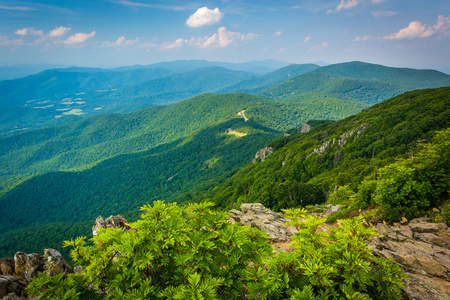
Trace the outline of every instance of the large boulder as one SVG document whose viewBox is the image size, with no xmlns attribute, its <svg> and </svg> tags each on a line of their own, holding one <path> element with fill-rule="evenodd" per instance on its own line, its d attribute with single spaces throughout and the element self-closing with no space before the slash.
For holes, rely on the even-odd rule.
<svg viewBox="0 0 450 300">
<path fill-rule="evenodd" d="M 102 229 L 109 228 L 129 228 L 127 220 L 122 216 L 120 215 L 116 215 L 118 216 L 111 216 L 105 219 L 101 216 L 99 216 L 96 220 L 94 225 L 92 228 L 93 236 L 96 236 L 99 229 L 104 228 Z"/>
<path fill-rule="evenodd" d="M 229 212 L 229 221 L 233 223 L 241 222 L 240 223 L 266 231 L 268 236 L 272 239 L 273 242 L 285 242 L 290 241 L 290 237 L 298 231 L 294 226 L 284 225 L 289 220 L 286 220 L 283 214 L 274 212 L 266 208 L 261 203 L 248 203 L 240 205 L 241 211 L 236 210 L 234 209 Z"/>
<path fill-rule="evenodd" d="M 73 273 L 73 270 L 69 263 L 66 260 L 57 250 L 53 249 L 45 249 L 44 252 L 44 260 L 45 264 L 44 268 L 47 275 L 50 276 L 54 276 L 63 273 L 67 274 L 69 273 Z"/>
<path fill-rule="evenodd" d="M 14 276 L 10 276 L 0 275 L 0 299 L 27 299 L 27 297 L 25 291 L 25 287 L 29 284 L 25 281 L 18 278 Z"/>
<path fill-rule="evenodd" d="M 20 251 L 15 254 L 14 258 L 15 264 L 15 273 L 19 278 L 26 279 L 29 283 L 31 280 L 31 278 L 35 277 L 44 270 L 44 265 L 43 256 L 39 254 L 35 253 L 31 254 L 26 254 Z"/>
</svg>

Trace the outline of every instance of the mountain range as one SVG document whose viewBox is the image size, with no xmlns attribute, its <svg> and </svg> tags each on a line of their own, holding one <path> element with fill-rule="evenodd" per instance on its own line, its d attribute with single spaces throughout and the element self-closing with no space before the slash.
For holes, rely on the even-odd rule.
<svg viewBox="0 0 450 300">
<path fill-rule="evenodd" d="M 313 64 L 284 66 L 278 70 L 260 75 L 246 71 L 238 71 L 216 66 L 189 69 L 192 62 L 183 62 L 180 73 L 164 64 L 151 68 L 138 66 L 113 70 L 74 68 L 47 71 L 20 79 L 0 82 L 1 127 L 3 135 L 0 140 L 0 256 L 11 256 L 14 247 L 29 252 L 41 251 L 42 246 L 60 249 L 62 240 L 89 233 L 90 221 L 99 215 L 124 214 L 131 220 L 137 218 L 140 206 L 160 199 L 179 202 L 211 200 L 220 208 L 229 209 L 235 203 L 260 202 L 277 211 L 282 208 L 323 202 L 330 191 L 344 185 L 356 189 L 362 180 L 374 170 L 407 155 L 409 150 L 421 139 L 430 139 L 436 131 L 447 128 L 450 119 L 448 110 L 449 88 L 414 91 L 386 100 L 405 91 L 427 87 L 450 86 L 450 76 L 436 71 L 392 68 L 356 62 L 320 67 Z M 54 119 L 55 112 L 63 106 L 84 112 L 79 116 L 71 115 Z M 264 162 L 252 161 L 259 149 L 270 149 L 271 153 Z M 300 127 L 306 123 L 313 127 L 309 133 L 300 133 Z M 17 131 L 8 127 L 14 121 L 18 122 Z M 42 98 L 29 103 L 26 96 Z M 24 126 L 45 128 L 24 131 Z M 53 232 L 51 237 L 46 236 L 46 230 Z M 49 106 L 38 109 L 32 105 Z"/>
</svg>

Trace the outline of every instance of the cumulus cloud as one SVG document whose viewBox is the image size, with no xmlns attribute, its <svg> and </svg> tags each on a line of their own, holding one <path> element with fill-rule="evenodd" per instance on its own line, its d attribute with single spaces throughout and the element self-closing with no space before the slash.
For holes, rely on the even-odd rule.
<svg viewBox="0 0 450 300">
<path fill-rule="evenodd" d="M 197 10 L 197 11 L 189 17 L 185 24 L 189 26 L 190 27 L 201 27 L 207 25 L 211 25 L 217 23 L 221 20 L 224 15 L 217 7 L 213 10 L 209 9 L 206 7 L 202 7 L 198 9 Z"/>
<path fill-rule="evenodd" d="M 391 40 L 415 39 L 420 38 L 427 38 L 432 36 L 437 33 L 450 34 L 450 16 L 446 17 L 443 15 L 438 16 L 437 24 L 433 26 L 426 25 L 418 21 L 414 21 L 410 23 L 408 27 L 404 28 L 397 32 L 391 34 L 384 37 L 384 39 Z"/>
<path fill-rule="evenodd" d="M 64 35 L 66 33 L 72 29 L 70 28 L 68 28 L 61 26 L 54 29 L 49 32 L 49 37 L 60 37 Z"/>
<path fill-rule="evenodd" d="M 139 41 L 139 38 L 137 37 L 133 40 L 134 39 L 129 39 L 127 40 L 124 36 L 120 36 L 116 41 L 112 42 L 107 41 L 102 43 L 102 46 L 109 47 L 116 47 L 133 45 Z"/>
<path fill-rule="evenodd" d="M 224 48 L 231 45 L 237 45 L 241 41 L 250 41 L 262 35 L 258 34 L 250 33 L 245 34 L 238 32 L 229 31 L 224 27 L 220 27 L 217 32 L 210 36 L 200 37 L 197 38 L 193 37 L 189 39 L 184 39 L 180 38 L 173 42 L 166 42 L 161 44 L 160 49 L 164 51 L 179 48 L 185 45 L 191 46 L 199 48 Z"/>
<path fill-rule="evenodd" d="M 329 10 L 328 9 L 327 14 L 340 12 L 342 10 L 350 9 L 360 4 L 360 0 L 341 0 L 341 1 L 334 10 L 332 9 Z"/>
<path fill-rule="evenodd" d="M 321 52 L 327 48 L 328 48 L 329 45 L 328 42 L 325 41 L 321 44 L 315 45 L 311 47 L 311 48 L 306 51 L 308 52 Z"/>
<path fill-rule="evenodd" d="M 93 31 L 92 32 L 88 34 L 84 33 L 76 33 L 76 34 L 71 36 L 64 41 L 63 43 L 69 45 L 82 43 L 89 39 L 94 37 L 96 33 L 97 32 Z"/>
<path fill-rule="evenodd" d="M 10 39 L 6 36 L 0 36 L 0 46 L 15 46 L 22 45 L 24 44 L 23 39 Z"/>
<path fill-rule="evenodd" d="M 160 49 L 164 51 L 166 50 L 170 50 L 181 47 L 182 46 L 190 40 L 185 40 L 180 38 L 173 42 L 163 42 L 165 43 L 161 44 Z"/>
<path fill-rule="evenodd" d="M 27 35 L 42 36 L 43 36 L 43 31 L 41 30 L 36 30 L 33 28 L 22 28 L 24 29 L 19 29 L 15 31 L 15 34 L 23 36 Z"/>
<path fill-rule="evenodd" d="M 311 39 L 311 36 L 307 36 L 307 38 L 306 36 L 303 42 L 304 44 L 308 43 Z"/>
<path fill-rule="evenodd" d="M 282 35 L 282 31 L 277 31 L 275 34 L 275 36 L 281 36 Z"/>
</svg>

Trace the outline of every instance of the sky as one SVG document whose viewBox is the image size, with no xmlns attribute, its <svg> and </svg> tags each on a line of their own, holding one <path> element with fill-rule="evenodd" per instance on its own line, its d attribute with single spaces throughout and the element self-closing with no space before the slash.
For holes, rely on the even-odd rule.
<svg viewBox="0 0 450 300">
<path fill-rule="evenodd" d="M 141 0 L 70 0 L 24 1 L 0 0 L 0 65 L 48 63 L 92 67 L 113 67 L 139 64 L 144 65 L 158 62 L 185 59 L 204 59 L 209 61 L 242 62 L 257 60 L 273 59 L 291 63 L 301 63 L 362 61 L 390 66 L 435 69 L 450 73 L 450 0 L 233 0 L 202 1 L 174 0 L 161 1 Z"/>
</svg>

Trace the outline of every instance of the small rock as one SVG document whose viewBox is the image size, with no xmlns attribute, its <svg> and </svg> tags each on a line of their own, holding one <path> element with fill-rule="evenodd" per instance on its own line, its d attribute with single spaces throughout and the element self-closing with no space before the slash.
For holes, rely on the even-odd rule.
<svg viewBox="0 0 450 300">
<path fill-rule="evenodd" d="M 403 217 L 402 216 L 401 222 L 400 220 L 401 225 L 406 225 L 408 222 L 407 218 Z"/>
<path fill-rule="evenodd" d="M 332 206 L 331 208 L 331 212 L 334 213 L 338 213 L 340 211 L 341 205 L 335 205 L 337 206 Z"/>
<path fill-rule="evenodd" d="M 378 223 L 376 227 L 377 232 L 382 236 L 395 234 L 395 232 L 388 226 L 386 224 Z"/>
</svg>

